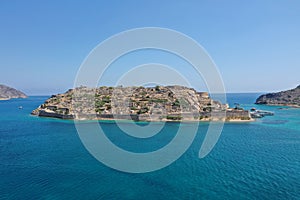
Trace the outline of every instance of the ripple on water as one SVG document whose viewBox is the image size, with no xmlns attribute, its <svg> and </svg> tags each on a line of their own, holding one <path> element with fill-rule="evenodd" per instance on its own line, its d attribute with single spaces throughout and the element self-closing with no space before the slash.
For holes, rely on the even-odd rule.
<svg viewBox="0 0 300 200">
<path fill-rule="evenodd" d="M 289 120 L 263 120 L 262 123 L 265 124 L 285 124 L 289 122 Z"/>
</svg>

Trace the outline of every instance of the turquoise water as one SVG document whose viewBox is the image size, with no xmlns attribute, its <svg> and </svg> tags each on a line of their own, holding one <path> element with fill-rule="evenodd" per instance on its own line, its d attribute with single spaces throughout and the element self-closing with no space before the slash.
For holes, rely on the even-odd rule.
<svg viewBox="0 0 300 200">
<path fill-rule="evenodd" d="M 28 114 L 48 97 L 31 97 L 23 100 L 0 101 L 0 199 L 300 199 L 300 109 L 288 109 L 281 107 L 254 106 L 261 109 L 271 110 L 275 112 L 275 116 L 269 117 L 250 123 L 227 123 L 217 144 L 211 153 L 203 159 L 198 159 L 198 154 L 208 123 L 201 123 L 196 137 L 192 145 L 184 155 L 170 166 L 158 171 L 142 174 L 132 174 L 120 172 L 109 168 L 95 160 L 82 145 L 72 121 L 33 117 Z M 179 123 L 167 123 L 166 127 L 162 130 L 162 134 L 152 141 L 148 140 L 134 139 L 122 133 L 113 122 L 102 122 L 101 125 L 110 139 L 122 148 L 137 152 L 151 151 L 164 146 L 174 136 L 173 132 L 178 129 Z M 243 107 L 249 108 L 253 107 L 253 103 L 258 94 L 229 94 L 228 101 L 232 104 L 239 101 Z M 22 104 L 23 109 L 17 109 Z"/>
</svg>

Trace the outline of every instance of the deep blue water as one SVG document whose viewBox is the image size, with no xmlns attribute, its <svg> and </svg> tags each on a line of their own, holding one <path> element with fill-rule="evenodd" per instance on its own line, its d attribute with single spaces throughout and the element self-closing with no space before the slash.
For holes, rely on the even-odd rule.
<svg viewBox="0 0 300 200">
<path fill-rule="evenodd" d="M 31 98 L 6 101 L 0 101 L 0 199 L 161 199 L 300 199 L 300 109 L 287 109 L 282 107 L 254 106 L 263 109 L 275 111 L 275 116 L 269 117 L 250 123 L 227 123 L 217 144 L 210 154 L 201 160 L 197 157 L 208 123 L 201 123 L 196 137 L 193 143 L 186 153 L 170 166 L 158 171 L 141 174 L 130 174 L 111 169 L 94 159 L 82 145 L 72 121 L 33 117 L 28 114 L 48 97 L 29 97 Z M 101 122 L 101 125 L 110 139 L 121 147 L 131 151 L 151 151 L 164 146 L 173 137 L 172 132 L 177 129 L 179 123 L 168 123 L 162 131 L 162 135 L 151 141 L 132 138 L 122 133 L 113 122 Z M 236 101 L 246 108 L 254 107 L 253 103 L 258 94 L 228 94 L 228 100 L 231 105 Z M 21 104 L 24 109 L 17 109 Z"/>
</svg>

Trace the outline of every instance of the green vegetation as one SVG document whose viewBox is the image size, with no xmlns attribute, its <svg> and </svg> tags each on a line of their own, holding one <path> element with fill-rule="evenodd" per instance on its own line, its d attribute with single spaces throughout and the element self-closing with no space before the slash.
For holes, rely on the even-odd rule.
<svg viewBox="0 0 300 200">
<path fill-rule="evenodd" d="M 157 103 L 165 103 L 169 100 L 165 99 L 149 99 L 150 102 Z"/>
<path fill-rule="evenodd" d="M 100 100 L 96 100 L 95 105 L 96 108 L 99 108 L 104 106 L 106 102 Z"/>
<path fill-rule="evenodd" d="M 145 91 L 144 91 L 140 93 L 142 94 L 140 95 L 144 96 L 148 93 Z"/>
<path fill-rule="evenodd" d="M 149 108 L 148 107 L 144 107 L 140 109 L 137 113 L 138 114 L 144 114 L 148 112 L 149 110 Z"/>
<path fill-rule="evenodd" d="M 105 106 L 105 104 L 111 103 L 111 99 L 110 96 L 103 96 L 101 100 L 97 98 L 96 97 L 95 103 L 95 107 L 98 108 Z"/>
<path fill-rule="evenodd" d="M 157 85 L 155 88 L 156 91 L 160 91 L 160 86 Z"/>
<path fill-rule="evenodd" d="M 106 103 L 110 103 L 111 101 L 111 97 L 109 96 L 104 96 L 102 99 L 102 101 Z"/>
<path fill-rule="evenodd" d="M 178 99 L 176 99 L 175 102 L 172 103 L 172 106 L 180 107 L 180 103 Z"/>
</svg>

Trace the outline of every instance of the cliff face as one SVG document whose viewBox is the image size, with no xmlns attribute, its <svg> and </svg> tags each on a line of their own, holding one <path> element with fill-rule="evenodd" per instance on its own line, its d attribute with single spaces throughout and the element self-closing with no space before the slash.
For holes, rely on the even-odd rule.
<svg viewBox="0 0 300 200">
<path fill-rule="evenodd" d="M 262 95 L 256 100 L 256 104 L 278 105 L 296 106 L 300 106 L 300 85 L 296 88 L 291 90 L 283 91 L 276 93 L 271 93 L 263 95 Z"/>
<path fill-rule="evenodd" d="M 27 96 L 22 92 L 10 87 L 3 85 L 0 84 L 0 99 L 4 99 L 19 98 L 27 98 Z"/>
<path fill-rule="evenodd" d="M 69 119 L 128 119 L 137 121 L 141 120 L 145 121 L 174 120 L 189 120 L 210 119 L 211 113 L 220 113 L 213 115 L 222 118 L 222 114 L 228 110 L 228 106 L 217 101 L 212 100 L 206 92 L 198 92 L 194 89 L 181 86 L 158 86 L 154 87 L 106 87 L 92 88 L 82 87 L 68 90 L 65 94 L 54 95 L 32 112 L 32 114 L 42 116 Z M 249 113 L 236 110 L 231 110 L 232 115 L 230 119 L 249 119 Z"/>
</svg>

